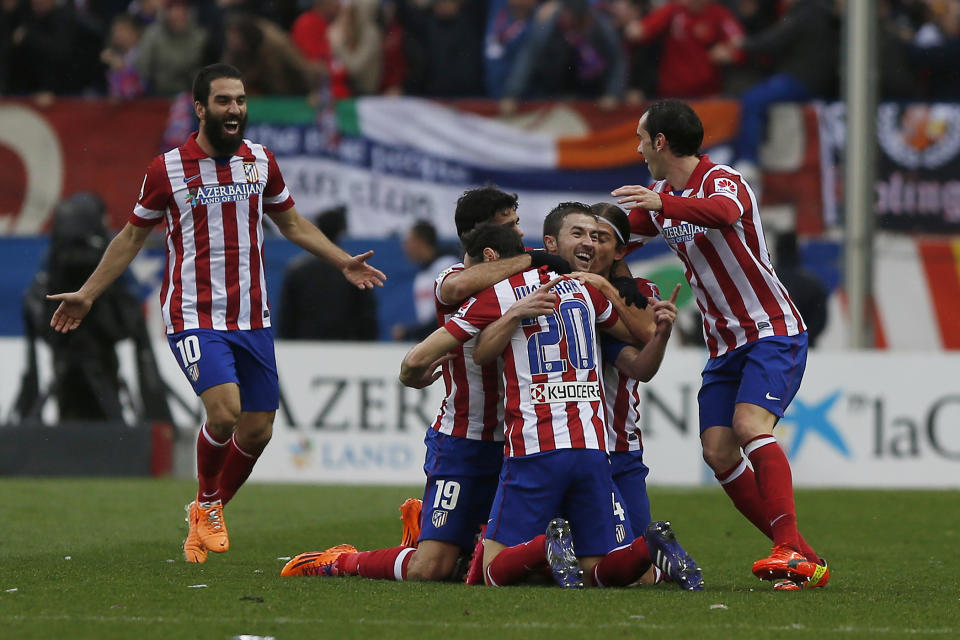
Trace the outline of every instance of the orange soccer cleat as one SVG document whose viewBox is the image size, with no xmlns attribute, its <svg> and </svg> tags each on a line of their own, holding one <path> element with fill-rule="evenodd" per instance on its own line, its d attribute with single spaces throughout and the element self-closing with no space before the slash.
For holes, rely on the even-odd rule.
<svg viewBox="0 0 960 640">
<path fill-rule="evenodd" d="M 815 572 L 814 567 L 821 566 L 809 561 L 802 555 L 794 549 L 784 544 L 774 546 L 769 556 L 755 562 L 752 567 L 753 574 L 760 579 L 775 581 L 785 579 L 797 582 L 806 582 Z"/>
<path fill-rule="evenodd" d="M 220 500 L 210 502 L 196 502 L 197 508 L 197 533 L 201 542 L 210 551 L 219 553 L 229 550 L 229 542 L 227 529 L 223 517 L 223 506 Z"/>
<path fill-rule="evenodd" d="M 310 576 L 337 576 L 341 575 L 336 567 L 336 563 L 340 556 L 346 553 L 356 553 L 357 549 L 353 546 L 348 544 L 341 544 L 328 549 L 322 552 L 311 552 L 301 553 L 286 563 L 281 572 L 281 577 Z"/>
<path fill-rule="evenodd" d="M 418 540 L 420 533 L 420 522 L 422 507 L 422 500 L 415 498 L 408 498 L 399 508 L 403 525 L 401 545 L 416 548 L 418 545 Z"/>
<path fill-rule="evenodd" d="M 186 517 L 185 519 L 188 524 L 188 533 L 183 545 L 184 556 L 187 562 L 194 563 L 204 563 L 207 558 L 207 550 L 201 541 L 198 534 L 197 527 L 198 520 L 197 516 L 198 512 L 196 503 L 195 501 L 185 505 Z"/>
</svg>

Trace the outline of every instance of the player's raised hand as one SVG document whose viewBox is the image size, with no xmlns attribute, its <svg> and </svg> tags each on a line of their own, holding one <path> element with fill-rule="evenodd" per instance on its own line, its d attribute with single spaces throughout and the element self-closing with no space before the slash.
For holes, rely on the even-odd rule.
<svg viewBox="0 0 960 640">
<path fill-rule="evenodd" d="M 384 273 L 372 266 L 365 263 L 374 253 L 373 249 L 366 252 L 352 257 L 343 264 L 342 271 L 347 280 L 361 289 L 368 289 L 378 286 L 382 287 L 384 282 L 387 278 Z"/>
<path fill-rule="evenodd" d="M 659 194 L 645 187 L 637 185 L 627 185 L 618 188 L 611 192 L 611 195 L 618 198 L 617 202 L 625 208 L 629 210 L 639 208 L 654 211 L 661 211 L 663 208 L 662 200 Z"/>
<path fill-rule="evenodd" d="M 46 299 L 61 302 L 51 318 L 50 326 L 57 332 L 66 333 L 77 328 L 92 306 L 93 301 L 79 292 L 70 292 L 57 294 L 47 295 Z"/>
<path fill-rule="evenodd" d="M 557 294 L 551 290 L 565 278 L 562 276 L 553 279 L 521 299 L 510 309 L 517 318 L 532 318 L 544 315 L 550 315 L 554 313 L 557 301 Z"/>
<path fill-rule="evenodd" d="M 682 284 L 677 283 L 669 299 L 665 301 L 661 300 L 650 299 L 658 332 L 670 332 L 676 320 L 678 309 L 677 311 L 676 302 Z"/>
</svg>

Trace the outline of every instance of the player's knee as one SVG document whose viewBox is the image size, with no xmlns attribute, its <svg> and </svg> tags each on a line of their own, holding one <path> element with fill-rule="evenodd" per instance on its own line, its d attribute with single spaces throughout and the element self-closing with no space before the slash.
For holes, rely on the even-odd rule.
<svg viewBox="0 0 960 640">
<path fill-rule="evenodd" d="M 218 437 L 228 437 L 233 433 L 240 415 L 239 407 L 235 412 L 230 406 L 219 405 L 208 410 L 206 423 L 208 430 Z"/>
<path fill-rule="evenodd" d="M 717 444 L 704 444 L 702 453 L 704 461 L 708 464 L 715 473 L 721 473 L 739 462 L 742 457 L 739 448 L 729 446 L 725 444 L 721 445 Z"/>
</svg>

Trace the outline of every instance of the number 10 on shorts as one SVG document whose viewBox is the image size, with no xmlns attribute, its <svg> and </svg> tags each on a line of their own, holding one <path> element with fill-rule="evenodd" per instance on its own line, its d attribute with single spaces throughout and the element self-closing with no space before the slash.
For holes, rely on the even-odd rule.
<svg viewBox="0 0 960 640">
<path fill-rule="evenodd" d="M 199 361 L 201 357 L 200 343 L 197 336 L 191 335 L 176 342 L 175 345 L 180 353 L 181 359 L 185 368 Z"/>
</svg>

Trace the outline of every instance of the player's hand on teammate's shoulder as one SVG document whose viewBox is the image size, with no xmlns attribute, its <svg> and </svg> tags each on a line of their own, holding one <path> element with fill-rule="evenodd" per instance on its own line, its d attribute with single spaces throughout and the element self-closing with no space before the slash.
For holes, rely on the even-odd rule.
<svg viewBox="0 0 960 640">
<path fill-rule="evenodd" d="M 660 194 L 640 185 L 626 185 L 618 188 L 611 192 L 611 195 L 618 198 L 617 202 L 625 208 L 629 210 L 639 208 L 654 211 L 660 211 L 664 208 Z"/>
<path fill-rule="evenodd" d="M 441 377 L 443 372 L 442 365 L 456 357 L 454 354 L 448 353 L 431 363 L 427 369 L 423 371 L 419 377 L 407 377 L 403 382 L 406 387 L 421 389 L 428 387 Z"/>
<path fill-rule="evenodd" d="M 51 318 L 50 326 L 57 332 L 66 333 L 77 328 L 92 306 L 93 301 L 79 292 L 69 292 L 65 293 L 47 295 L 46 299 L 61 302 Z"/>
<path fill-rule="evenodd" d="M 371 265 L 365 263 L 374 253 L 373 249 L 364 253 L 351 257 L 343 264 L 342 271 L 347 280 L 361 289 L 369 289 L 375 286 L 382 287 L 384 282 L 387 278 L 385 274 Z"/>
</svg>

